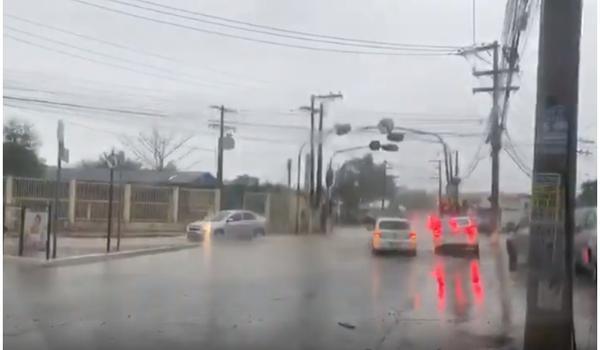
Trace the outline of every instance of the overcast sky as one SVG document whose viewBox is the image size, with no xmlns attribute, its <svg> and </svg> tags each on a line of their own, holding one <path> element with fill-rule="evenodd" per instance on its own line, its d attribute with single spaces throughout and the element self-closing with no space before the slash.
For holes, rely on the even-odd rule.
<svg viewBox="0 0 600 350">
<path fill-rule="evenodd" d="M 208 105 L 223 104 L 239 111 L 225 118 L 236 125 L 236 148 L 225 153 L 225 179 L 248 173 L 272 182 L 285 182 L 285 159 L 294 158 L 294 172 L 298 149 L 308 136 L 309 116 L 293 110 L 308 104 L 310 94 L 342 91 L 344 100 L 327 103 L 326 127 L 343 121 L 355 127 L 373 125 L 383 117 L 394 117 L 396 124 L 433 131 L 476 134 L 484 131 L 482 120 L 490 113 L 490 95 L 473 95 L 471 88 L 488 84 L 471 76 L 473 66 L 486 67 L 485 62 L 454 56 L 389 56 L 310 51 L 219 36 L 149 21 L 68 0 L 43 1 L 29 0 L 4 0 L 4 96 L 39 99 L 104 108 L 123 109 L 165 116 L 145 116 L 88 109 L 52 108 L 37 103 L 4 99 L 4 118 L 17 117 L 34 122 L 42 141 L 41 156 L 51 165 L 56 163 L 56 122 L 61 117 L 66 123 L 66 144 L 71 153 L 71 163 L 92 158 L 114 146 L 120 147 L 120 137 L 132 137 L 156 127 L 176 137 L 196 135 L 187 146 L 200 148 L 178 163 L 181 170 L 215 171 L 216 132 L 207 123 L 218 116 Z M 372 40 L 420 44 L 463 46 L 472 44 L 472 0 L 378 0 L 284 1 L 248 0 L 228 1 L 154 0 L 173 7 L 292 30 Z M 538 15 L 531 28 L 518 82 L 521 88 L 514 96 L 508 116 L 508 131 L 525 163 L 532 163 L 538 29 Z M 580 74 L 579 135 L 584 139 L 596 140 L 596 1 L 584 1 Z M 431 160 L 441 157 L 439 145 L 409 136 L 398 153 L 374 154 L 378 162 L 387 159 L 393 166 L 399 184 L 431 190 L 437 187 Z M 313 46 L 327 46 L 239 31 L 125 6 L 123 2 L 148 7 L 147 3 L 131 0 L 122 1 L 94 0 L 95 4 L 178 24 L 259 39 Z M 505 1 L 478 1 L 476 11 L 476 38 L 478 43 L 500 40 Z M 501 191 L 529 191 L 531 182 L 503 152 L 501 160 Z M 477 169 L 463 182 L 463 190 L 488 190 L 490 181 L 489 145 L 482 145 Z M 450 147 L 460 152 L 460 168 L 466 170 L 479 149 L 483 137 L 447 137 Z M 325 160 L 337 149 L 365 144 L 379 136 L 372 134 L 354 134 L 331 139 L 325 146 Z M 578 180 L 596 177 L 596 145 L 586 146 L 594 155 L 579 158 Z M 120 47 L 56 31 L 7 16 L 14 16 L 105 41 Z M 247 125 L 260 123 L 286 125 L 298 128 L 279 128 Z M 179 15 L 194 16 L 179 10 Z"/>
</svg>

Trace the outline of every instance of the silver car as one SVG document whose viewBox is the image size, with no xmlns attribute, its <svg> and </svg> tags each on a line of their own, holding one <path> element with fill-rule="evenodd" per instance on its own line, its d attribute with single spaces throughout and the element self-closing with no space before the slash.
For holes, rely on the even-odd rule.
<svg viewBox="0 0 600 350">
<path fill-rule="evenodd" d="M 591 208 L 577 208 L 575 211 L 575 231 L 573 245 L 573 256 L 576 269 L 586 270 L 590 272 L 592 278 L 596 280 L 596 248 L 597 244 L 596 207 Z M 516 270 L 519 264 L 526 263 L 529 250 L 529 234 L 530 228 L 527 226 L 521 226 L 509 234 L 506 241 L 509 258 L 509 270 Z"/>
<path fill-rule="evenodd" d="M 266 231 L 265 218 L 253 212 L 245 210 L 225 210 L 217 213 L 202 220 L 190 223 L 186 228 L 188 240 L 195 241 L 200 241 L 204 239 L 206 235 L 211 235 L 214 237 L 219 237 L 250 238 L 265 234 Z"/>
<path fill-rule="evenodd" d="M 413 256 L 417 254 L 416 232 L 411 229 L 411 226 L 408 220 L 402 218 L 388 217 L 384 217 L 376 220 L 371 236 L 370 243 L 372 252 L 375 254 L 385 251 L 407 251 Z"/>
</svg>

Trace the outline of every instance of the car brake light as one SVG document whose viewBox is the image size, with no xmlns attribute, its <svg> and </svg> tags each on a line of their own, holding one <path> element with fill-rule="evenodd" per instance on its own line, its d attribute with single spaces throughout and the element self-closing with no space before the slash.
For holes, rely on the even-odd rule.
<svg viewBox="0 0 600 350">
<path fill-rule="evenodd" d="M 412 231 L 409 234 L 409 239 L 412 240 L 416 240 L 417 234 L 416 236 L 416 232 Z"/>
<path fill-rule="evenodd" d="M 381 232 L 379 231 L 374 231 L 373 233 L 373 237 L 376 238 L 380 239 L 381 237 Z"/>
</svg>

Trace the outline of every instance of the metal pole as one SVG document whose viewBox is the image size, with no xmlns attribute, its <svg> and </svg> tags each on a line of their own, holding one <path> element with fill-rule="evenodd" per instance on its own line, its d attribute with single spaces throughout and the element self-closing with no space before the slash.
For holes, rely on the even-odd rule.
<svg viewBox="0 0 600 350">
<path fill-rule="evenodd" d="M 295 226 L 295 233 L 298 234 L 299 232 L 299 224 L 300 202 L 300 193 L 301 164 L 301 158 L 303 147 L 307 144 L 303 144 L 300 148 L 299 153 L 298 151 L 297 166 L 297 174 L 296 195 L 296 205 Z"/>
<path fill-rule="evenodd" d="M 20 218 L 20 228 L 19 232 L 18 249 L 18 256 L 23 256 L 24 248 L 24 241 L 25 221 L 26 207 L 22 205 L 21 209 Z"/>
<path fill-rule="evenodd" d="M 563 1 L 547 0 L 542 2 L 538 62 L 536 120 L 532 190 L 531 223 L 529 248 L 526 321 L 524 341 L 524 349 L 575 349 L 575 340 L 573 321 L 573 245 L 576 180 L 579 54 L 581 29 L 582 4 L 580 0 Z"/>
<path fill-rule="evenodd" d="M 219 204 L 218 202 L 219 210 L 223 209 L 222 208 L 223 198 L 223 148 L 224 126 L 224 118 L 225 108 L 222 104 L 219 108 L 220 110 L 220 124 L 218 144 L 218 160 L 217 177 L 217 181 L 221 194 L 220 199 L 221 199 Z"/>
<path fill-rule="evenodd" d="M 323 103 L 320 103 L 319 112 L 319 122 L 318 129 L 319 135 L 317 161 L 316 189 L 316 198 L 315 203 L 317 207 L 321 204 L 322 188 L 322 173 L 323 151 L 322 136 L 323 126 L 324 108 Z"/>
<path fill-rule="evenodd" d="M 387 161 L 384 161 L 383 166 L 384 166 L 383 173 L 383 181 L 382 189 L 383 187 L 381 202 L 381 210 L 383 211 L 385 208 L 385 197 L 386 189 L 387 165 Z"/>
<path fill-rule="evenodd" d="M 122 175 L 122 171 L 123 170 L 119 169 L 119 191 L 118 204 L 119 210 L 118 208 L 117 229 L 117 245 L 116 250 L 120 252 L 121 234 L 121 224 L 123 213 L 123 192 Z"/>
<path fill-rule="evenodd" d="M 109 253 L 110 251 L 110 246 L 112 226 L 112 211 L 114 180 L 114 169 L 112 166 L 110 169 L 110 176 L 109 193 L 108 206 L 108 210 L 107 237 L 107 243 L 106 252 Z"/>
<path fill-rule="evenodd" d="M 436 161 L 438 162 L 438 211 L 440 218 L 442 214 L 442 179 L 441 164 L 441 160 Z"/>
<path fill-rule="evenodd" d="M 52 238 L 53 242 L 52 253 L 52 258 L 55 259 L 57 255 L 57 232 L 59 205 L 59 197 L 61 174 L 61 159 L 62 141 L 59 145 L 59 151 L 57 163 L 57 168 L 55 188 L 54 199 L 54 206 L 53 204 L 54 210 L 52 223 L 53 231 Z"/>
<path fill-rule="evenodd" d="M 491 198 L 492 220 L 491 225 L 492 233 L 495 242 L 498 238 L 498 233 L 500 216 L 499 207 L 499 154 L 501 147 L 501 131 L 499 123 L 499 110 L 498 106 L 499 78 L 498 68 L 499 60 L 498 43 L 494 41 L 493 46 L 493 94 L 492 98 L 493 102 L 492 113 L 491 138 L 490 139 L 491 145 L 492 169 L 491 192 Z"/>
<path fill-rule="evenodd" d="M 45 246 L 46 254 L 46 260 L 50 260 L 50 240 L 52 224 L 52 219 L 51 221 L 52 215 L 52 204 L 48 203 L 47 227 L 46 238 Z"/>
<path fill-rule="evenodd" d="M 310 140 L 310 161 L 309 172 L 310 170 L 309 177 L 309 190 L 310 206 L 314 205 L 313 204 L 314 196 L 314 131 L 315 127 L 314 112 L 315 96 L 311 94 L 310 102 L 311 114 L 311 118 L 310 123 L 311 121 Z"/>
</svg>

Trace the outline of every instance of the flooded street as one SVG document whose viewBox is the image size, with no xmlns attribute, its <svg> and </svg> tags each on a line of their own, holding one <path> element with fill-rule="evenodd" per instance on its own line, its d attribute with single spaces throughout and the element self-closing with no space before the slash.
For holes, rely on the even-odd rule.
<svg viewBox="0 0 600 350">
<path fill-rule="evenodd" d="M 257 349 L 275 348 L 284 349 L 520 349 L 524 330 L 525 302 L 525 275 L 523 271 L 508 274 L 507 288 L 511 309 L 510 324 L 504 327 L 499 282 L 488 238 L 482 235 L 480 258 L 464 256 L 436 256 L 429 236 L 425 233 L 418 234 L 418 255 L 414 257 L 399 255 L 372 256 L 368 244 L 368 232 L 362 227 L 339 228 L 327 236 L 269 236 L 247 241 L 206 241 L 197 249 L 76 266 L 52 268 L 28 267 L 5 262 L 4 341 L 7 349 L 47 348 L 54 349 L 88 348 L 102 340 L 103 348 L 162 349 L 166 348 Z M 576 332 L 578 349 L 596 349 L 596 305 L 595 288 L 586 276 L 579 276 L 574 290 Z"/>
</svg>

